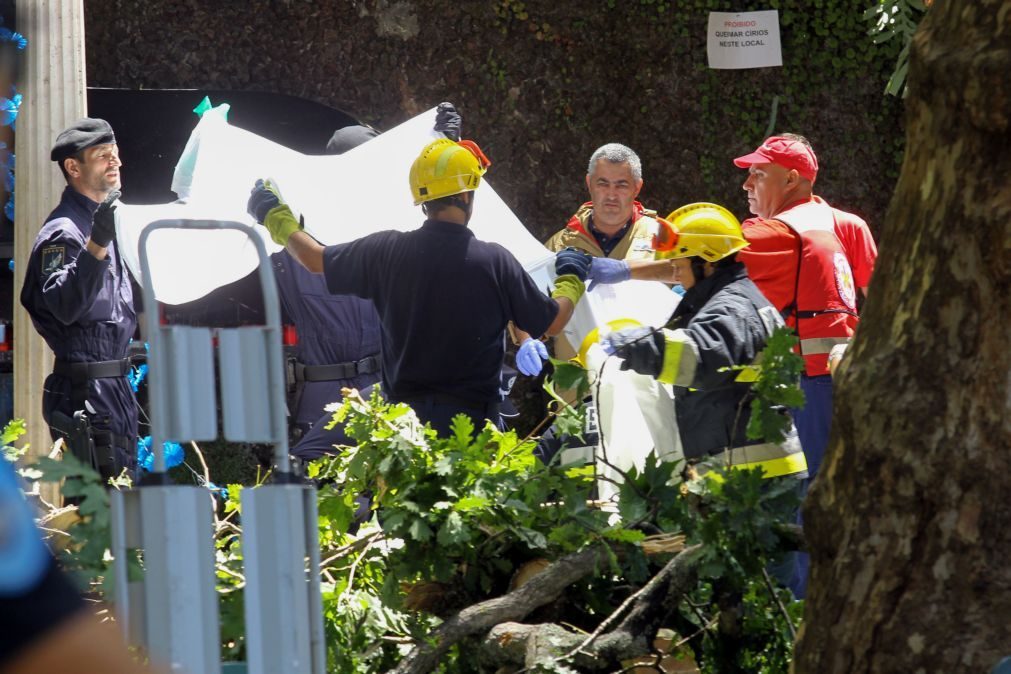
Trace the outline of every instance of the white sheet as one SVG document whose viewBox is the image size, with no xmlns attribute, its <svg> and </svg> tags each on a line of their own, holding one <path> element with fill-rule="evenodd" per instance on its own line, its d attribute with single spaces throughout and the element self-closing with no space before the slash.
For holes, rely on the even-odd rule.
<svg viewBox="0 0 1011 674">
<path fill-rule="evenodd" d="M 227 123 L 223 108 L 206 112 L 196 126 L 176 169 L 172 186 L 183 202 L 146 206 L 123 204 L 118 208 L 118 239 L 125 260 L 136 277 L 141 279 L 138 250 L 139 234 L 148 223 L 162 219 L 217 219 L 254 224 L 244 208 L 256 178 L 273 178 L 296 215 L 304 215 L 306 230 L 325 245 L 346 242 L 383 229 L 409 230 L 419 227 L 424 217 L 419 207 L 413 205 L 408 182 L 409 167 L 422 147 L 433 138 L 434 109 L 420 115 L 345 154 L 337 156 L 306 156 Z M 257 263 L 254 246 L 241 233 L 171 230 L 154 233 L 149 240 L 149 256 L 155 295 L 163 303 L 178 304 L 196 299 L 251 272 Z M 512 252 L 543 289 L 550 280 L 553 255 L 532 236 L 485 179 L 478 188 L 471 228 L 479 239 L 499 243 Z M 279 250 L 262 228 L 257 228 L 270 253 Z M 494 165 L 488 175 L 494 177 Z"/>
</svg>

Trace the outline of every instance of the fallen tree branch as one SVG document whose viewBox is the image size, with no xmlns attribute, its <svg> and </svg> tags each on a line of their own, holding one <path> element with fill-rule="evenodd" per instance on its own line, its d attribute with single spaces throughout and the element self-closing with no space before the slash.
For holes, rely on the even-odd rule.
<svg viewBox="0 0 1011 674">
<path fill-rule="evenodd" d="M 702 545 L 693 545 L 674 557 L 638 592 L 633 595 L 617 609 L 589 636 L 575 633 L 553 624 L 531 625 L 506 623 L 495 626 L 483 643 L 484 660 L 526 667 L 567 662 L 584 672 L 611 671 L 623 668 L 626 661 L 654 653 L 653 638 L 674 605 L 695 585 L 697 562 Z M 604 631 L 626 612 L 626 616 L 616 628 L 608 632 Z"/>
<path fill-rule="evenodd" d="M 482 602 L 464 609 L 438 627 L 425 642 L 418 644 L 393 670 L 393 674 L 421 674 L 431 671 L 450 647 L 462 639 L 487 631 L 499 623 L 521 619 L 537 608 L 555 600 L 565 588 L 593 572 L 599 565 L 608 563 L 608 551 L 604 545 L 594 545 L 560 559 L 532 578 L 523 586 L 503 596 Z"/>
</svg>

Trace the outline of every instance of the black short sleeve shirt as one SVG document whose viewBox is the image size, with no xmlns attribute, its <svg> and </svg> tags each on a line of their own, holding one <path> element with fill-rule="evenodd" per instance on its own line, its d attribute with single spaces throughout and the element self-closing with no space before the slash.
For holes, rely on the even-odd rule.
<svg viewBox="0 0 1011 674">
<path fill-rule="evenodd" d="M 324 274 L 330 293 L 355 295 L 372 300 L 381 318 L 383 386 L 392 399 L 440 393 L 482 403 L 496 401 L 505 349 L 505 328 L 509 320 L 531 335 L 542 335 L 558 315 L 558 303 L 543 294 L 512 254 L 498 244 L 481 241 L 464 225 L 430 219 L 419 229 L 408 232 L 384 231 L 344 244 L 327 247 L 324 252 Z"/>
</svg>

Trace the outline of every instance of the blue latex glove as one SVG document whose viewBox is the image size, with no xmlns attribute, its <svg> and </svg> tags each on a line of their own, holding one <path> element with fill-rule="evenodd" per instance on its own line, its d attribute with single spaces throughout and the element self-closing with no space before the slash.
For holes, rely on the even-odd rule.
<svg viewBox="0 0 1011 674">
<path fill-rule="evenodd" d="M 520 345 L 515 359 L 517 367 L 521 373 L 527 376 L 536 376 L 540 374 L 543 366 L 543 361 L 547 359 L 548 355 L 545 344 L 539 340 L 529 337 Z"/>
<path fill-rule="evenodd" d="M 610 284 L 617 283 L 631 279 L 631 271 L 628 262 L 624 260 L 608 258 L 598 258 L 596 257 L 591 260 L 591 265 L 588 280 L 594 283 L 605 284 Z"/>
<path fill-rule="evenodd" d="M 557 276 L 570 275 L 574 275 L 581 281 L 586 281 L 590 272 L 593 258 L 588 254 L 575 248 L 570 247 L 561 251 L 556 254 L 555 268 Z"/>
</svg>

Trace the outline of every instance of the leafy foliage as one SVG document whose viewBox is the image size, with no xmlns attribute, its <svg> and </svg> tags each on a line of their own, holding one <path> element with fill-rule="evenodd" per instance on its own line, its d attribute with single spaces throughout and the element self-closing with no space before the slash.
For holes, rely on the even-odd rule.
<svg viewBox="0 0 1011 674">
<path fill-rule="evenodd" d="M 23 419 L 14 419 L 7 423 L 0 435 L 0 447 L 2 447 L 4 458 L 12 462 L 16 461 L 27 453 L 28 445 L 20 448 L 13 446 L 17 439 L 26 433 L 26 427 Z"/>
<path fill-rule="evenodd" d="M 758 359 L 761 374 L 754 383 L 752 389 L 754 396 L 751 403 L 751 414 L 746 432 L 749 439 L 777 442 L 782 441 L 791 425 L 790 417 L 784 413 L 786 409 L 803 407 L 804 395 L 797 385 L 800 375 L 804 370 L 804 360 L 793 351 L 798 341 L 792 330 L 781 326 L 772 333 Z"/>
<path fill-rule="evenodd" d="M 59 558 L 63 567 L 73 575 L 83 589 L 99 591 L 107 596 L 112 596 L 112 578 L 108 572 L 112 561 L 107 555 L 111 540 L 109 496 L 100 474 L 67 452 L 60 461 L 47 457 L 41 457 L 36 465 L 40 473 L 39 480 L 45 482 L 63 482 L 61 489 L 63 496 L 77 500 L 77 518 L 71 522 L 67 530 L 72 542 L 61 548 Z M 129 480 L 117 480 L 112 482 L 115 488 L 130 486 Z"/>
<path fill-rule="evenodd" d="M 442 438 L 421 424 L 406 405 L 387 405 L 375 396 L 368 402 L 353 394 L 346 398 L 334 419 L 347 422 L 347 433 L 360 443 L 336 456 L 316 462 L 309 472 L 316 477 L 335 479 L 343 485 L 343 491 L 330 490 L 320 496 L 320 512 L 340 529 L 347 527 L 353 517 L 354 495 L 371 490 L 385 537 L 402 540 L 404 547 L 390 551 L 384 596 L 399 607 L 404 597 L 399 595 L 401 583 L 437 582 L 453 587 L 457 596 L 445 599 L 458 607 L 504 590 L 518 563 L 537 557 L 553 558 L 596 540 L 625 541 L 637 534 L 609 524 L 607 513 L 586 506 L 593 487 L 591 470 L 542 465 L 533 453 L 534 442 L 488 426 L 476 433 L 471 421 L 462 415 L 453 420 L 451 436 Z"/>
<path fill-rule="evenodd" d="M 909 65 L 909 55 L 911 39 L 920 21 L 931 3 L 930 0 L 879 0 L 876 4 L 864 11 L 864 19 L 873 22 L 873 27 L 868 31 L 875 44 L 879 44 L 894 41 L 902 44 L 894 70 L 887 83 L 885 93 L 894 96 L 905 96 L 905 83 Z"/>
<path fill-rule="evenodd" d="M 647 554 L 645 544 L 656 536 L 683 535 L 705 545 L 698 587 L 672 609 L 672 624 L 688 641 L 702 672 L 785 671 L 792 642 L 792 627 L 786 617 L 797 621 L 799 608 L 784 589 L 776 594 L 764 577 L 765 567 L 781 553 L 776 526 L 789 518 L 795 497 L 790 482 L 763 480 L 758 472 L 715 470 L 719 478 L 679 483 L 680 467 L 649 458 L 643 468 L 626 471 L 615 502 L 606 508 L 592 501 L 596 482 L 591 466 L 542 465 L 533 453 L 534 442 L 490 427 L 476 430 L 465 416 L 455 418 L 450 437 L 439 437 L 404 405 L 392 405 L 375 396 L 367 401 L 351 391 L 335 415 L 357 444 L 309 465 L 308 474 L 319 486 L 319 533 L 328 672 L 379 672 L 391 670 L 413 644 L 428 637 L 444 615 L 473 603 L 506 593 L 522 565 L 545 563 L 590 544 L 606 544 L 611 550 L 610 560 L 591 577 L 571 587 L 555 609 L 568 622 L 589 631 L 651 577 L 672 553 Z M 95 472 L 66 456 L 63 462 L 47 461 L 41 465 L 46 480 L 65 479 L 64 492 L 81 498 L 82 520 L 72 527 L 66 562 L 98 583 L 107 575 L 108 497 Z M 214 522 L 224 660 L 245 658 L 240 486 L 231 485 Z M 440 672 L 475 671 L 474 649 L 462 645 L 441 662 Z M 739 631 L 730 637 L 712 627 L 733 602 Z M 371 494 L 370 521 L 354 534 L 357 512 L 366 494 Z M 538 671 L 572 671 L 570 662 L 542 662 Z"/>
</svg>

